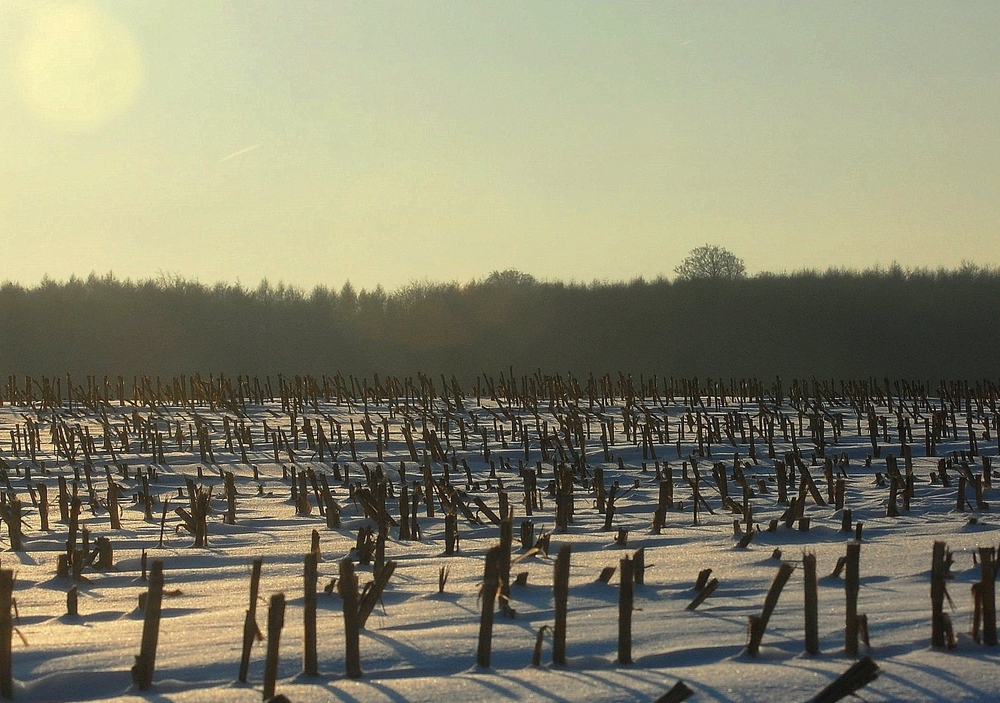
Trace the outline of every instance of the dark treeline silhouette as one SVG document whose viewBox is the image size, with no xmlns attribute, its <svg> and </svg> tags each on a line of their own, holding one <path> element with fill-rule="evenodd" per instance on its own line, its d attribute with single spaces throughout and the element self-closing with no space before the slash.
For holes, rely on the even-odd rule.
<svg viewBox="0 0 1000 703">
<path fill-rule="evenodd" d="M 900 268 L 770 274 L 735 280 L 643 281 L 581 284 L 539 281 L 517 271 L 503 271 L 470 283 L 413 283 L 394 292 L 319 287 L 310 292 L 264 281 L 254 289 L 231 284 L 205 285 L 175 277 L 135 282 L 104 275 L 25 287 L 9 282 L 0 287 L 0 375 L 176 375 L 193 373 L 386 375 L 445 374 L 467 380 L 479 374 L 505 371 L 586 374 L 617 373 L 726 377 L 968 379 L 997 377 L 1000 346 L 1000 271 L 966 265 L 957 270 L 904 270 Z"/>
</svg>

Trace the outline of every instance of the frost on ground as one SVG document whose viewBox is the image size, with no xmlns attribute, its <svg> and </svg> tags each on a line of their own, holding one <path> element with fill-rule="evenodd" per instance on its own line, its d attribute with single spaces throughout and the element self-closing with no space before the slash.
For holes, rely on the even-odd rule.
<svg viewBox="0 0 1000 703">
<path fill-rule="evenodd" d="M 247 683 L 237 683 L 252 560 L 264 559 L 256 621 L 266 633 L 267 599 L 280 591 L 287 599 L 276 690 L 293 701 L 653 701 L 681 679 L 694 690 L 693 701 L 808 701 L 856 661 L 845 653 L 845 574 L 832 572 L 862 523 L 858 610 L 867 616 L 870 645 L 859 648 L 880 666 L 881 676 L 861 691 L 866 701 L 980 701 L 1000 699 L 999 649 L 974 642 L 972 586 L 979 581 L 978 548 L 996 546 L 1000 538 L 987 504 L 995 489 L 973 490 L 998 445 L 993 396 L 889 398 L 885 396 L 784 398 L 758 392 L 717 397 L 600 391 L 595 400 L 568 391 L 540 398 L 431 396 L 418 390 L 351 394 L 339 385 L 336 393 L 289 392 L 283 400 L 239 393 L 183 402 L 147 394 L 145 400 L 5 401 L 0 410 L 0 453 L 8 503 L 14 495 L 23 502 L 23 551 L 13 551 L 5 528 L 1 568 L 15 571 L 14 698 L 26 701 L 257 701 L 262 699 L 265 642 L 254 644 Z M 359 530 L 373 525 L 354 489 L 381 475 L 389 481 L 387 511 L 398 521 L 401 463 L 411 484 L 424 487 L 426 461 L 434 484 L 434 517 L 422 501 L 417 508 L 420 539 L 403 539 L 391 527 L 384 551 L 396 570 L 360 637 L 362 679 L 345 678 L 343 606 L 334 584 L 341 558 L 354 556 L 361 585 L 371 580 L 373 567 L 355 552 Z M 485 550 L 497 542 L 501 490 L 514 511 L 513 575 L 527 574 L 511 587 L 510 613 L 495 618 L 490 669 L 475 666 Z M 142 555 L 162 562 L 166 581 L 152 689 L 139 692 L 129 675 L 142 637 Z M 79 579 L 56 575 L 70 529 L 59 517 L 59 476 L 81 497 L 80 525 L 92 550 L 99 536 L 112 540 L 113 566 L 84 569 Z M 564 543 L 572 544 L 565 667 L 551 664 L 551 629 L 543 638 L 541 666 L 530 665 L 538 631 L 553 624 L 553 556 Z M 601 583 L 597 575 L 642 547 L 645 557 L 644 583 L 635 585 L 631 665 L 617 664 L 619 575 Z M 944 541 L 954 555 L 947 606 L 955 632 L 955 649 L 931 648 L 930 554 L 935 541 Z M 303 563 L 315 529 L 320 535 L 317 630 L 319 675 L 303 676 Z M 778 503 L 777 463 L 797 451 L 823 503 L 805 490 L 807 529 L 783 519 L 790 505 Z M 804 654 L 802 556 L 810 552 L 818 559 L 820 655 Z M 795 565 L 754 658 L 746 654 L 748 616 L 759 614 L 781 561 Z M 174 508 L 189 508 L 188 481 L 213 489 L 206 546 L 197 549 Z M 326 478 L 342 511 L 340 528 L 328 528 L 318 495 L 307 479 L 308 514 L 292 500 L 292 476 L 309 470 Z M 576 464 L 572 520 L 566 530 L 556 530 L 553 493 L 556 467 Z M 474 517 L 458 514 L 459 550 L 447 556 L 440 488 L 447 480 Z M 593 475 L 601 468 L 606 491 L 619 484 L 609 531 L 598 507 Z M 519 540 L 521 522 L 531 519 L 536 537 L 551 532 L 548 552 L 526 553 Z M 674 499 L 659 531 L 652 528 L 663 479 L 670 473 Z M 720 585 L 693 611 L 695 580 L 705 568 Z M 236 523 L 226 524 L 225 472 L 235 476 Z M 844 505 L 853 512 L 849 532 L 831 494 L 838 476 L 844 477 Z M 537 471 L 537 504 L 527 518 L 523 473 Z M 121 528 L 112 530 L 108 490 L 118 488 Z M 892 468 L 899 472 L 896 517 L 888 517 Z M 40 530 L 40 484 L 46 487 L 50 530 Z M 728 507 L 712 474 L 717 461 L 723 464 Z M 153 517 L 146 518 L 141 475 L 148 474 Z M 78 587 L 78 615 L 67 615 L 67 592 Z M 754 534 L 746 548 L 738 546 L 747 522 L 745 498 Z M 968 465 L 965 501 L 957 501 L 963 461 Z M 798 499 L 803 473 L 796 471 L 787 496 Z M 926 427 L 935 435 L 934 456 L 927 456 Z M 912 475 L 912 492 L 904 508 L 906 474 Z M 899 433 L 906 435 L 910 460 L 905 462 Z M 695 475 L 700 496 L 697 517 L 693 511 Z M 440 568 L 449 572 L 439 593 Z M 947 461 L 944 486 L 938 464 Z"/>
</svg>

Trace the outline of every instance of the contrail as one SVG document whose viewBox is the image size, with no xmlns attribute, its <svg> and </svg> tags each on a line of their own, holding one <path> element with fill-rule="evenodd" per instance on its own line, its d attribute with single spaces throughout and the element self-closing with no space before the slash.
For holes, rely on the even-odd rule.
<svg viewBox="0 0 1000 703">
<path fill-rule="evenodd" d="M 237 151 L 221 159 L 220 162 L 224 162 L 236 157 L 247 153 L 261 147 L 264 143 L 258 143 L 253 145 Z"/>
</svg>

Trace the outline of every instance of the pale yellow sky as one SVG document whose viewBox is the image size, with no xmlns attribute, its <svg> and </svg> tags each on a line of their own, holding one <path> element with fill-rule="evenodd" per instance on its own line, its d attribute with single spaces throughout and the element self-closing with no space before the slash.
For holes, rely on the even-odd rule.
<svg viewBox="0 0 1000 703">
<path fill-rule="evenodd" d="M 692 247 L 715 242 L 744 257 L 750 272 L 900 264 L 909 267 L 957 267 L 964 259 L 989 266 L 1000 263 L 1000 8 L 997 2 L 562 2 L 272 2 L 245 0 L 136 0 L 68 2 L 0 0 L 0 279 L 26 283 L 112 271 L 120 278 L 151 278 L 165 272 L 210 283 L 280 281 L 308 289 L 315 285 L 395 288 L 413 280 L 464 281 L 513 267 L 542 278 L 583 281 L 668 275 Z"/>
</svg>

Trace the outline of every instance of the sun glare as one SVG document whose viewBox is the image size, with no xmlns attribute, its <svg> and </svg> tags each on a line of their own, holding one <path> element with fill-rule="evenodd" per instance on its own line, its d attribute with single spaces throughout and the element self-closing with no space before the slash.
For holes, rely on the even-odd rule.
<svg viewBox="0 0 1000 703">
<path fill-rule="evenodd" d="M 90 4 L 78 3 L 54 3 L 38 7 L 18 52 L 17 77 L 21 96 L 31 111 L 53 125 L 75 131 L 87 131 L 103 127 L 126 111 L 134 103 L 142 81 L 142 67 L 137 43 L 121 23 Z"/>
</svg>

